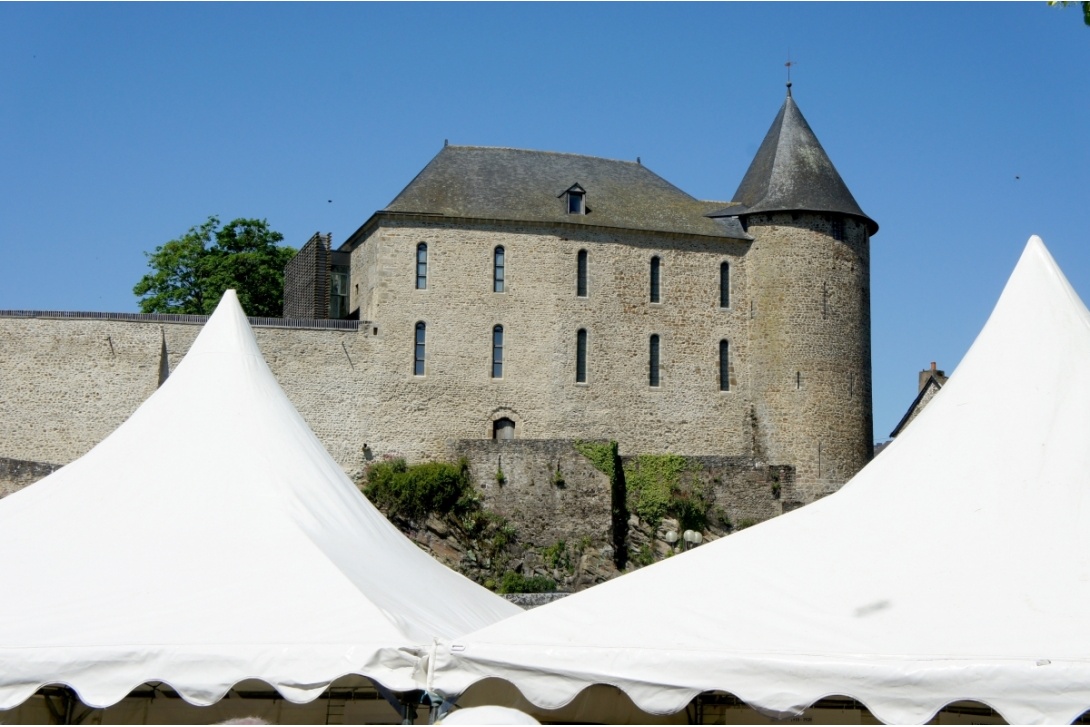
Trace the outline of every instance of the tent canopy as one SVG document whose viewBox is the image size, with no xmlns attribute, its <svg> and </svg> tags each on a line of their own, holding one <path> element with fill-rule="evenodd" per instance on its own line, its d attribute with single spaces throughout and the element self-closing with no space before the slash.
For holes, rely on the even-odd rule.
<svg viewBox="0 0 1090 727">
<path fill-rule="evenodd" d="M 1070 722 L 1090 707 L 1090 399 L 1090 315 L 1038 237 L 1031 238 L 987 324 L 948 383 L 908 429 L 836 494 L 773 520 L 455 640 L 439 651 L 432 685 L 444 695 L 457 695 L 485 676 L 507 679 L 540 708 L 559 708 L 592 683 L 617 685 L 648 713 L 675 713 L 702 691 L 725 690 L 764 712 L 796 714 L 822 697 L 840 695 L 861 701 L 881 720 L 899 723 L 926 722 L 941 707 L 958 700 L 978 700 L 1017 723 Z"/>
<path fill-rule="evenodd" d="M 16 706 L 45 684 L 64 683 L 75 689 L 84 703 L 96 707 L 112 705 L 145 681 L 165 681 L 192 704 L 209 705 L 244 678 L 265 680 L 292 702 L 314 699 L 336 678 L 350 673 L 366 676 L 397 692 L 419 688 L 412 676 L 422 652 L 437 637 L 455 637 L 521 611 L 516 607 L 440 564 L 403 536 L 369 503 L 335 463 L 284 394 L 263 359 L 234 292 L 229 290 L 174 373 L 124 424 L 84 456 L 37 483 L 0 501 L 0 584 L 0 709 Z"/>
</svg>

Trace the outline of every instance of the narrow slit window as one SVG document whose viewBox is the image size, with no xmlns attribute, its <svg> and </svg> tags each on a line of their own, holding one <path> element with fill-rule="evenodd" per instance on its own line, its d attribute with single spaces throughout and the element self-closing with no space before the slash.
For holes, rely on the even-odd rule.
<svg viewBox="0 0 1090 727">
<path fill-rule="evenodd" d="M 576 382 L 581 383 L 586 383 L 587 379 L 587 331 L 581 328 L 577 333 L 576 372 Z"/>
<path fill-rule="evenodd" d="M 579 250 L 577 258 L 577 297 L 588 297 L 588 252 L 585 250 Z"/>
<path fill-rule="evenodd" d="M 720 268 L 719 303 L 720 308 L 730 308 L 730 264 L 727 262 L 722 262 Z"/>
<path fill-rule="evenodd" d="M 730 391 L 730 374 L 729 351 L 729 342 L 722 339 L 719 343 L 719 391 Z"/>
<path fill-rule="evenodd" d="M 661 303 L 661 259 L 657 256 L 653 256 L 650 262 L 650 303 Z"/>
<path fill-rule="evenodd" d="M 426 243 L 419 243 L 417 247 L 416 260 L 416 289 L 427 289 L 427 277 L 428 251 Z"/>
<path fill-rule="evenodd" d="M 497 379 L 503 378 L 503 360 L 504 338 L 504 330 L 502 325 L 497 325 L 493 327 L 492 346 L 492 378 Z"/>
<path fill-rule="evenodd" d="M 505 249 L 501 246 L 497 246 L 494 251 L 494 292 L 501 293 L 505 291 Z"/>
<path fill-rule="evenodd" d="M 660 337 L 656 333 L 650 336 L 649 351 L 649 385 L 652 387 L 658 387 L 660 382 L 659 370 L 660 366 Z"/>
<path fill-rule="evenodd" d="M 413 370 L 415 376 L 425 376 L 426 337 L 426 324 L 423 322 L 417 322 L 415 328 L 414 361 Z"/>
</svg>

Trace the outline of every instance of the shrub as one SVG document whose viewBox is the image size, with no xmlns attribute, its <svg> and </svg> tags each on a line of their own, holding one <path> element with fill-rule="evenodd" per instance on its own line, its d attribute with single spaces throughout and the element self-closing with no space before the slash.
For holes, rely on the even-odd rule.
<svg viewBox="0 0 1090 727">
<path fill-rule="evenodd" d="M 499 584 L 498 592 L 502 594 L 511 593 L 534 593 L 555 591 L 556 583 L 552 579 L 542 576 L 535 576 L 527 577 L 512 571 L 506 571 Z"/>
<path fill-rule="evenodd" d="M 703 489 L 697 482 L 688 489 L 675 490 L 672 496 L 669 508 L 670 513 L 678 519 L 680 529 L 685 530 L 689 529 L 701 532 L 707 529 L 709 504 L 705 497 Z"/>
<path fill-rule="evenodd" d="M 369 468 L 365 493 L 372 502 L 389 515 L 412 519 L 424 517 L 431 513 L 456 513 L 468 511 L 477 503 L 477 496 L 470 484 L 468 473 L 468 463 L 464 459 L 456 463 L 431 462 L 408 466 L 403 458 L 375 463 Z"/>
<path fill-rule="evenodd" d="M 569 571 L 572 569 L 572 564 L 571 557 L 568 551 L 566 541 L 562 539 L 547 547 L 542 551 L 542 556 L 548 568 Z"/>
<path fill-rule="evenodd" d="M 708 502 L 701 484 L 692 477 L 692 473 L 696 468 L 683 457 L 675 455 L 639 455 L 625 470 L 630 509 L 651 526 L 655 528 L 664 516 L 671 515 L 677 518 L 683 529 L 704 530 L 707 525 Z M 681 482 L 686 474 L 689 482 Z"/>
<path fill-rule="evenodd" d="M 654 553 L 649 544 L 644 544 L 632 555 L 632 562 L 638 567 L 648 566 L 654 562 Z"/>
</svg>

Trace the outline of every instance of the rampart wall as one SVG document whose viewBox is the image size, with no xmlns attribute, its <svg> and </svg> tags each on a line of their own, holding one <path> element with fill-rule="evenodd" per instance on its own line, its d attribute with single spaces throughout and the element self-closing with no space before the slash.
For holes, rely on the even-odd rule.
<svg viewBox="0 0 1090 727">
<path fill-rule="evenodd" d="M 0 314 L 0 458 L 66 464 L 87 452 L 128 418 L 157 387 L 164 342 L 170 370 L 176 366 L 200 331 L 201 316 L 190 323 L 171 320 L 178 317 L 77 318 L 43 313 L 33 317 Z M 318 328 L 255 326 L 255 335 L 265 359 L 284 390 L 337 462 L 350 474 L 361 474 L 365 461 L 362 447 L 370 434 L 369 404 L 373 339 L 366 324 L 337 323 L 343 328 Z"/>
<path fill-rule="evenodd" d="M 462 440 L 455 445 L 454 454 L 468 460 L 474 484 L 482 494 L 482 506 L 516 523 L 522 535 L 540 546 L 560 540 L 578 541 L 584 538 L 597 542 L 611 542 L 611 484 L 608 476 L 597 470 L 591 462 L 576 450 L 571 440 Z M 502 483 L 498 476 L 502 472 Z"/>
<path fill-rule="evenodd" d="M 541 227 L 490 222 L 399 219 L 375 228 L 352 253 L 352 300 L 365 322 L 264 319 L 254 328 L 259 346 L 282 387 L 338 463 L 355 478 L 374 457 L 400 456 L 412 461 L 449 458 L 466 449 L 461 440 L 488 440 L 501 417 L 515 421 L 515 440 L 616 440 L 623 454 L 716 455 L 753 463 L 756 468 L 795 467 L 791 498 L 752 507 L 747 519 L 831 492 L 868 461 L 871 441 L 868 243 L 862 225 L 847 219 L 845 240 L 835 240 L 817 216 L 776 214 L 751 226 L 756 242 L 560 225 Z M 0 457 L 63 464 L 82 455 L 119 425 L 156 389 L 162 368 L 174 369 L 199 332 L 200 317 L 0 312 Z M 416 287 L 416 250 L 421 242 L 428 244 L 427 285 Z M 661 261 L 660 301 L 649 300 L 649 269 L 653 256 Z M 586 381 L 577 380 L 577 342 L 580 329 L 587 332 Z M 659 383 L 649 382 L 649 340 L 659 337 Z M 719 352 L 721 341 L 729 342 L 729 386 L 721 390 Z M 577 262 L 580 251 L 587 251 L 587 295 L 577 294 Z M 504 247 L 504 288 L 493 291 L 496 247 Z M 516 475 L 540 487 L 539 464 L 529 458 Z M 502 326 L 502 372 L 494 376 L 494 326 Z M 720 306 L 721 265 L 730 266 L 730 305 Z M 422 376 L 415 369 L 417 323 L 425 324 Z M 498 507 L 517 507 L 498 491 Z"/>
</svg>

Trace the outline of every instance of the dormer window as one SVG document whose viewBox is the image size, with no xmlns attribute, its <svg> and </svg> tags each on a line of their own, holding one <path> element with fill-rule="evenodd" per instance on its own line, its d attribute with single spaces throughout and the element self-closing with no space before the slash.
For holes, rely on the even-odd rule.
<svg viewBox="0 0 1090 727">
<path fill-rule="evenodd" d="M 584 192 L 568 192 L 568 214 L 584 214 L 585 207 Z"/>
<path fill-rule="evenodd" d="M 586 214 L 590 211 L 586 208 L 585 199 L 586 192 L 579 184 L 575 184 L 559 196 L 565 198 L 566 206 L 566 210 L 568 214 Z"/>
</svg>

